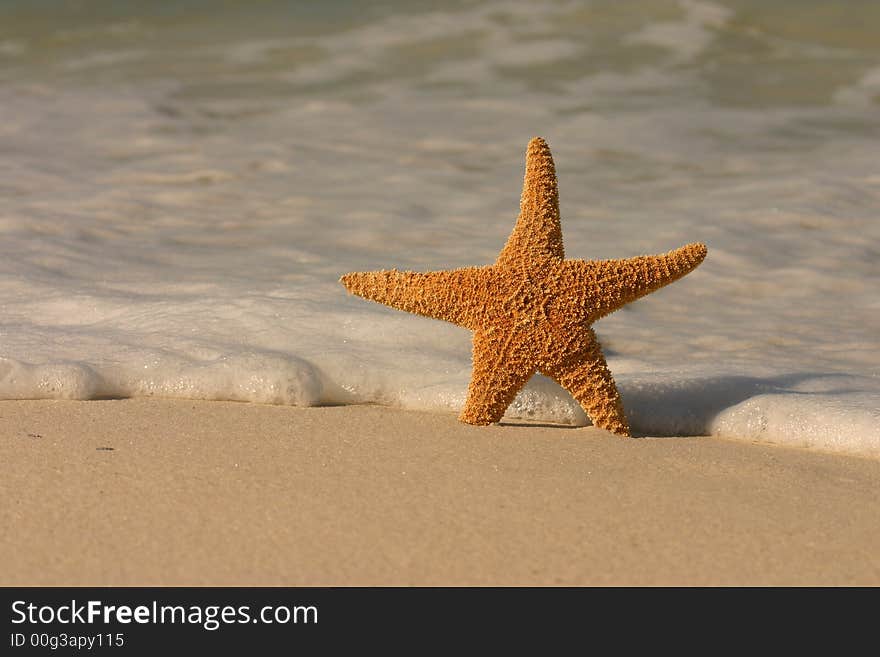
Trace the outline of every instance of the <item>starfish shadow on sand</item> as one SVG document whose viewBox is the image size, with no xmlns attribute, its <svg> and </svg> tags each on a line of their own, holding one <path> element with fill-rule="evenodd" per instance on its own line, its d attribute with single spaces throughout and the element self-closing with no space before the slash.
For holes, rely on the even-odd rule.
<svg viewBox="0 0 880 657">
<path fill-rule="evenodd" d="M 630 418 L 639 436 L 703 436 L 711 434 L 714 422 L 724 411 L 750 399 L 763 395 L 834 396 L 859 391 L 849 387 L 832 385 L 835 380 L 851 380 L 851 376 L 842 374 L 822 372 L 799 372 L 767 377 L 759 377 L 740 375 L 724 375 L 693 378 L 685 382 L 673 382 L 666 385 L 657 383 L 644 387 L 622 385 L 622 396 L 626 402 Z M 639 430 L 639 426 L 661 426 L 662 430 L 648 433 Z M 677 413 L 668 409 L 688 409 L 686 413 Z"/>
</svg>

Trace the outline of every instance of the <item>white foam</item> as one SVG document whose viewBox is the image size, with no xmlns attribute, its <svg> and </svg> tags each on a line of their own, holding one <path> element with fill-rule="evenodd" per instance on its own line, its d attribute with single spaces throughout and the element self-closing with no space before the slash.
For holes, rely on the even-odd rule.
<svg viewBox="0 0 880 657">
<path fill-rule="evenodd" d="M 722 411 L 711 425 L 711 434 L 738 439 L 748 439 L 800 447 L 819 448 L 824 450 L 880 456 L 880 442 L 877 438 L 880 421 L 880 410 L 877 406 L 878 394 L 855 393 L 855 394 L 801 396 L 786 394 L 757 395 Z"/>
<path fill-rule="evenodd" d="M 869 108 L 877 103 L 880 98 L 880 65 L 867 71 L 853 84 L 844 86 L 836 90 L 833 97 L 834 101 L 842 105 L 851 105 Z"/>
<path fill-rule="evenodd" d="M 693 0 L 680 0 L 680 4 L 683 14 L 680 20 L 652 23 L 638 31 L 625 36 L 625 44 L 649 44 L 673 51 L 677 60 L 691 61 L 711 44 L 715 37 L 715 32 L 723 27 L 733 14 L 730 10 L 718 4 Z"/>
<path fill-rule="evenodd" d="M 0 358 L 0 399 L 67 399 L 82 400 L 95 398 L 101 387 L 100 377 L 92 368 L 82 363 L 58 361 L 37 365 L 22 362 L 7 358 Z"/>
<path fill-rule="evenodd" d="M 23 41 L 16 39 L 7 39 L 3 40 L 0 40 L 0 57 L 5 57 L 14 58 L 22 56 L 27 50 L 25 43 Z"/>
</svg>

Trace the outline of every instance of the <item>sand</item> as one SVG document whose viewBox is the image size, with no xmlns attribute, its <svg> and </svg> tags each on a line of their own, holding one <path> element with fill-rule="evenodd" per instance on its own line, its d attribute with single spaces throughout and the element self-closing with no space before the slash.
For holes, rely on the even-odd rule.
<svg viewBox="0 0 880 657">
<path fill-rule="evenodd" d="M 1 585 L 880 585 L 880 461 L 813 451 L 707 438 L 618 438 L 597 429 L 512 425 L 470 428 L 453 417 L 369 407 L 294 408 L 232 403 L 154 400 L 0 402 L 0 561 Z"/>
</svg>

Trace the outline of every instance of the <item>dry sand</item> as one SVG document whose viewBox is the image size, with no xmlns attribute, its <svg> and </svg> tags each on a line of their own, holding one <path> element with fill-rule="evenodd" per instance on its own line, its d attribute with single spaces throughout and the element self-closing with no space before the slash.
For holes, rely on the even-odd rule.
<svg viewBox="0 0 880 657">
<path fill-rule="evenodd" d="M 880 584 L 880 461 L 708 438 L 621 439 L 598 430 L 516 425 L 468 427 L 449 416 L 396 411 L 377 407 L 297 408 L 228 403 L 157 400 L 118 400 L 81 402 L 36 401 L 0 402 L 0 521 L 0 585 L 563 585 Z"/>
</svg>

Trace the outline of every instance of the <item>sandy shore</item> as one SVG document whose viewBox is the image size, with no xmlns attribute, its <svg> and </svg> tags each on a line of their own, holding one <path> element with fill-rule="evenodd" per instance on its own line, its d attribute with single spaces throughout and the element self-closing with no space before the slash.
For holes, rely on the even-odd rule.
<svg viewBox="0 0 880 657">
<path fill-rule="evenodd" d="M 546 585 L 880 584 L 880 461 L 706 438 L 619 439 L 598 430 L 511 425 L 476 428 L 459 424 L 453 416 L 412 413 L 374 407 L 296 408 L 213 402 L 128 400 L 81 402 L 0 402 L 0 559 L 3 585 Z"/>
</svg>

